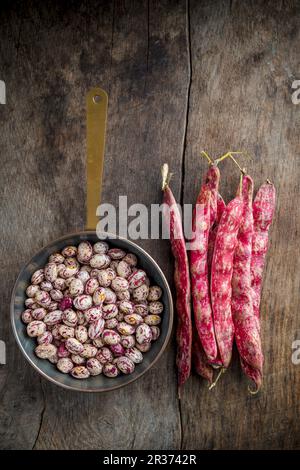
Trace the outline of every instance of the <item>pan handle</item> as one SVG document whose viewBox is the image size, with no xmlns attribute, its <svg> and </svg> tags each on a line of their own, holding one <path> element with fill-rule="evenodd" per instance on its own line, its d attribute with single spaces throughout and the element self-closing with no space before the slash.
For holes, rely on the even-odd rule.
<svg viewBox="0 0 300 470">
<path fill-rule="evenodd" d="M 87 211 L 86 220 L 86 230 L 95 230 L 99 219 L 96 215 L 96 210 L 101 200 L 102 184 L 105 142 L 108 100 L 108 96 L 106 92 L 100 88 L 96 87 L 90 90 L 87 94 L 86 101 L 86 114 L 87 152 L 87 196 L 86 207 Z"/>
</svg>

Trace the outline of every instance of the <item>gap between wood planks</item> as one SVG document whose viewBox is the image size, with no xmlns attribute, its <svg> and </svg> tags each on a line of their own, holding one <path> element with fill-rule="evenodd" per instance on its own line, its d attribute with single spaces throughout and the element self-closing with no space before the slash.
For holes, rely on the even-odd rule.
<svg viewBox="0 0 300 470">
<path fill-rule="evenodd" d="M 192 80 L 192 65 L 191 42 L 190 12 L 190 0 L 186 0 L 186 42 L 187 46 L 188 68 L 188 79 L 186 99 L 186 109 L 184 127 L 183 145 L 182 149 L 181 164 L 181 180 L 180 203 L 182 207 L 184 200 L 184 192 L 185 170 L 186 151 L 187 141 L 187 133 L 189 121 L 190 97 L 191 88 Z M 184 440 L 184 431 L 183 426 L 182 413 L 181 400 L 178 400 L 178 405 L 180 425 L 180 450 L 182 449 Z"/>
</svg>

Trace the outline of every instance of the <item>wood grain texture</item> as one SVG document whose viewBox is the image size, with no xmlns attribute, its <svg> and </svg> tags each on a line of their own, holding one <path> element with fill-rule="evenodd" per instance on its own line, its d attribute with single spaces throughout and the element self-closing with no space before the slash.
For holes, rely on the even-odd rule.
<svg viewBox="0 0 300 470">
<path fill-rule="evenodd" d="M 297 265 L 299 223 L 299 143 L 300 107 L 291 103 L 291 82 L 299 77 L 300 10 L 298 1 L 251 2 L 194 0 L 104 1 L 32 1 L 1 2 L 0 13 L 0 78 L 7 83 L 7 104 L 0 107 L 0 156 L 1 273 L 0 336 L 7 344 L 7 365 L 0 367 L 0 448 L 73 449 L 95 449 L 300 448 L 299 368 L 291 363 L 291 346 L 299 331 L 299 276 Z M 173 342 L 158 363 L 142 378 L 122 390 L 96 395 L 71 393 L 42 380 L 23 359 L 12 336 L 9 321 L 9 300 L 14 281 L 23 263 L 38 249 L 60 235 L 83 228 L 85 221 L 85 94 L 91 86 L 101 86 L 109 92 L 108 126 L 102 201 L 118 205 L 118 195 L 128 195 L 128 205 L 135 203 L 160 203 L 160 166 L 166 160 L 174 174 L 172 188 L 178 200 L 194 203 L 206 165 L 199 155 L 202 148 L 216 156 L 230 149 L 246 149 L 253 158 L 241 157 L 258 186 L 267 177 L 274 181 L 278 195 L 276 217 L 271 230 L 271 242 L 264 282 L 262 309 L 263 342 L 265 354 L 265 383 L 261 394 L 253 398 L 247 394 L 247 383 L 240 370 L 237 357 L 216 388 L 211 393 L 198 377 L 192 377 L 184 388 L 180 405 L 176 396 L 175 350 Z M 140 240 L 140 244 L 157 260 L 172 284 L 173 263 L 168 241 Z M 221 191 L 227 201 L 235 194 L 239 173 L 229 160 L 222 164 Z"/>
<path fill-rule="evenodd" d="M 300 448 L 299 399 L 300 379 L 299 370 L 291 363 L 292 343 L 299 324 L 298 300 L 299 296 L 299 278 L 295 258 L 299 228 L 299 206 L 297 202 L 299 191 L 299 167 L 298 163 L 300 111 L 291 101 L 291 83 L 297 77 L 300 16 L 295 2 L 246 2 L 227 2 L 191 1 L 190 6 L 190 36 L 192 56 L 192 82 L 189 109 L 185 167 L 184 202 L 194 202 L 207 164 L 198 155 L 203 148 L 216 157 L 229 150 L 247 150 L 251 157 L 239 157 L 254 179 L 256 189 L 267 177 L 274 181 L 277 191 L 277 211 L 271 231 L 271 242 L 267 260 L 261 308 L 263 345 L 265 356 L 265 379 L 262 392 L 256 398 L 247 395 L 247 383 L 240 370 L 237 358 L 214 390 L 210 392 L 195 377 L 188 383 L 182 400 L 183 448 Z M 238 170 L 229 160 L 221 164 L 221 191 L 227 201 L 235 195 L 239 177 Z"/>
<path fill-rule="evenodd" d="M 21 247 L 14 252 L 16 268 L 10 275 L 10 287 L 21 263 L 39 247 L 59 235 L 84 226 L 85 210 L 85 92 L 97 84 L 109 92 L 107 143 L 104 174 L 103 201 L 118 205 L 118 195 L 128 195 L 128 204 L 135 202 L 148 204 L 161 201 L 160 180 L 160 166 L 166 158 L 177 172 L 173 184 L 175 194 L 180 195 L 182 159 L 186 119 L 187 93 L 189 81 L 186 34 L 186 11 L 184 2 L 115 2 L 74 2 L 71 9 L 60 2 L 31 3 L 17 31 L 11 31 L 11 25 L 21 14 L 18 9 L 2 12 L 13 45 L 18 41 L 18 61 L 10 66 L 11 75 L 4 78 L 8 84 L 9 102 L 3 118 L 6 167 L 2 173 L 6 202 L 1 216 L 12 225 L 7 227 L 4 249 L 12 251 L 13 243 Z M 35 414 L 36 426 L 32 426 L 27 442 L 22 442 L 23 422 L 33 410 L 28 410 L 26 401 L 19 411 L 21 424 L 17 430 L 13 425 L 1 428 L 3 447 L 33 447 L 37 449 L 104 448 L 176 448 L 180 446 L 180 416 L 177 398 L 174 348 L 172 344 L 160 362 L 142 379 L 124 389 L 107 394 L 89 395 L 66 392 L 38 378 L 20 356 L 12 365 L 10 353 L 17 347 L 11 338 L 7 374 L 12 367 L 33 375 L 31 387 L 15 380 L 2 387 L 8 398 L 0 404 L 10 416 L 14 416 L 13 403 L 7 407 L 10 394 L 39 397 Z M 161 244 L 154 240 L 140 242 L 155 257 L 171 281 L 172 271 L 170 251 L 167 240 Z M 7 51 L 2 43 L 2 56 L 10 59 L 16 51 Z M 17 126 L 21 135 L 11 140 L 12 126 Z M 11 171 L 17 173 L 14 189 L 9 182 Z M 6 321 L 5 340 L 12 334 Z M 20 212 L 18 206 L 23 198 L 27 206 Z M 177 56 L 181 56 L 181 66 L 176 66 Z M 27 229 L 15 233 L 15 228 L 20 226 Z M 12 270 L 8 259 L 6 269 Z M 21 98 L 27 91 L 26 99 Z"/>
</svg>

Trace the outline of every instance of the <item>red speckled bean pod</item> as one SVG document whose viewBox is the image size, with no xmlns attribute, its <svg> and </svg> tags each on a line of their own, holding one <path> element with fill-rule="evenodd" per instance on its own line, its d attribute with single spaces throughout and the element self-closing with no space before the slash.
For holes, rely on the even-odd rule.
<svg viewBox="0 0 300 470">
<path fill-rule="evenodd" d="M 233 267 L 233 260 L 234 252 L 236 247 L 238 231 L 242 220 L 243 206 L 243 200 L 239 197 L 235 197 L 227 206 L 223 213 L 220 221 L 215 243 L 215 247 L 213 256 L 211 274 L 211 295 L 215 332 L 221 360 L 224 367 L 228 367 L 231 359 L 234 334 L 234 329 L 231 311 L 231 283 Z"/>
<path fill-rule="evenodd" d="M 217 217 L 218 209 L 218 190 L 220 178 L 220 174 L 219 169 L 215 166 L 211 166 L 208 171 L 205 179 L 205 183 L 202 187 L 196 203 L 196 207 L 202 205 L 203 209 L 202 217 L 197 217 L 201 220 L 196 220 L 197 213 L 195 209 L 193 216 L 193 231 L 195 234 L 194 246 L 195 244 L 197 249 L 191 250 L 190 257 L 192 290 L 194 315 L 196 326 L 201 343 L 209 361 L 215 363 L 217 362 L 218 350 L 215 334 L 213 320 L 209 289 L 208 260 L 207 256 L 209 235 Z"/>
<path fill-rule="evenodd" d="M 226 207 L 226 205 L 221 195 L 218 192 L 217 199 L 217 210 L 216 219 L 214 224 L 209 233 L 208 244 L 207 262 L 208 268 L 208 273 L 210 279 L 211 267 L 212 261 L 215 243 L 219 223 L 222 215 Z"/>
<path fill-rule="evenodd" d="M 257 393 L 260 389 L 262 384 L 262 372 L 257 369 L 255 369 L 248 364 L 241 357 L 241 366 L 243 371 L 248 378 L 255 383 L 256 389 L 253 393 Z M 249 391 L 251 392 L 250 388 Z"/>
<path fill-rule="evenodd" d="M 209 360 L 213 362 L 216 358 L 218 353 L 217 344 L 215 336 L 209 290 L 209 281 L 207 267 L 207 260 L 208 238 L 211 225 L 211 215 L 210 217 L 212 192 L 208 184 L 204 184 L 197 199 L 196 206 L 193 216 L 192 228 L 196 238 L 193 241 L 193 248 L 190 252 L 190 265 L 192 294 L 194 317 L 197 330 L 203 348 Z M 208 174 L 215 171 L 217 167 L 210 167 Z M 197 208 L 202 207 L 203 212 L 200 214 Z"/>
<path fill-rule="evenodd" d="M 242 178 L 242 189 L 241 194 L 244 202 L 243 217 L 238 234 L 236 247 L 233 264 L 232 289 L 232 301 L 231 303 L 232 315 L 235 331 L 235 339 L 240 356 L 247 364 L 261 372 L 263 365 L 263 355 L 261 346 L 259 322 L 253 311 L 253 307 L 250 270 L 252 249 L 253 227 L 252 199 L 253 197 L 253 181 L 251 177 L 247 175 Z"/>
<path fill-rule="evenodd" d="M 253 207 L 254 229 L 252 244 L 251 275 L 251 283 L 253 291 L 253 306 L 255 315 L 259 318 L 259 312 L 263 272 L 268 245 L 268 239 L 269 229 L 273 218 L 275 207 L 275 188 L 272 183 L 266 182 L 259 189 L 254 200 Z"/>
<path fill-rule="evenodd" d="M 168 165 L 165 164 L 162 169 L 163 181 L 162 188 L 164 192 L 164 212 L 165 220 L 169 222 L 171 246 L 175 261 L 175 267 L 174 278 L 177 297 L 176 301 L 177 317 L 177 354 L 178 380 L 179 386 L 183 385 L 190 376 L 191 366 L 192 330 L 190 300 L 190 284 L 188 260 L 182 226 L 181 215 L 172 192 L 168 184 L 169 175 L 168 172 Z"/>
<path fill-rule="evenodd" d="M 197 333 L 193 333 L 192 355 L 192 359 L 194 368 L 197 374 L 206 379 L 211 385 L 213 378 L 213 368 L 209 365 L 207 357 L 204 351 L 198 336 Z"/>
</svg>

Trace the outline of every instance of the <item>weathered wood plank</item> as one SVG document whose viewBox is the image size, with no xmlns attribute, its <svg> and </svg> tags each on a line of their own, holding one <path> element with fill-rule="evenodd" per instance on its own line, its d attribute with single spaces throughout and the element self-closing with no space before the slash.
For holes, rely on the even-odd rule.
<svg viewBox="0 0 300 470">
<path fill-rule="evenodd" d="M 1 189 L 6 197 L 1 219 L 6 221 L 3 254 L 10 250 L 12 260 L 8 258 L 5 267 L 10 272 L 7 285 L 11 286 L 21 264 L 39 247 L 63 233 L 84 227 L 85 214 L 85 93 L 92 86 L 99 85 L 108 90 L 110 95 L 106 159 L 102 201 L 117 204 L 119 194 L 128 195 L 128 205 L 137 202 L 147 204 L 160 203 L 160 164 L 167 160 L 176 173 L 173 183 L 174 192 L 179 198 L 189 76 L 186 36 L 186 14 L 184 1 L 172 2 L 166 0 L 162 2 L 92 2 L 73 2 L 71 8 L 61 2 L 36 3 L 22 12 L 16 7 L 3 13 L 11 49 L 6 48 L 6 36 L 1 37 L 1 54 L 7 75 L 3 77 L 8 85 L 9 103 L 1 120 L 4 166 Z M 87 395 L 67 392 L 42 380 L 42 389 L 38 377 L 19 355 L 5 319 L 5 339 L 11 338 L 8 364 L 3 370 L 8 378 L 2 390 L 8 398 L 0 402 L 0 411 L 15 419 L 14 400 L 10 403 L 10 397 L 22 396 L 24 401 L 18 404 L 18 426 L 1 427 L 1 447 L 49 449 L 90 448 L 178 448 L 180 444 L 180 417 L 176 395 L 176 374 L 174 366 L 174 349 L 171 344 L 158 364 L 143 378 L 122 390 L 100 395 Z M 168 242 L 160 243 L 147 240 L 140 243 L 155 257 L 171 281 L 172 265 Z M 13 370 L 17 371 L 31 377 L 30 384 L 14 377 Z M 33 423 L 28 417 L 33 415 L 30 400 L 37 402 Z M 27 440 L 22 441 L 30 421 L 32 425 Z M 18 211 L 22 198 L 26 206 Z M 8 181 L 14 175 L 14 186 Z M 17 358 L 12 362 L 12 353 Z"/>
<path fill-rule="evenodd" d="M 216 157 L 230 149 L 247 150 L 253 159 L 243 157 L 239 158 L 254 177 L 256 188 L 268 177 L 275 182 L 278 195 L 276 217 L 271 232 L 271 244 L 267 262 L 261 308 L 263 343 L 265 355 L 265 379 L 263 391 L 256 398 L 247 395 L 247 383 L 239 370 L 237 357 L 232 368 L 222 379 L 214 391 L 208 392 L 202 381 L 195 377 L 186 386 L 182 401 L 183 448 L 299 448 L 299 395 L 300 377 L 291 361 L 292 342 L 299 327 L 299 313 L 296 307 L 299 294 L 299 276 L 296 258 L 299 228 L 299 208 L 297 203 L 299 191 L 299 130 L 300 120 L 299 108 L 291 103 L 291 84 L 298 74 L 298 53 L 300 16 L 297 2 L 226 2 L 190 1 L 190 31 L 192 58 L 192 79 L 185 160 L 185 202 L 194 202 L 207 165 L 198 155 L 203 148 Z M 229 161 L 222 165 L 222 192 L 227 201 L 235 194 L 239 176 L 233 164 Z"/>
</svg>

